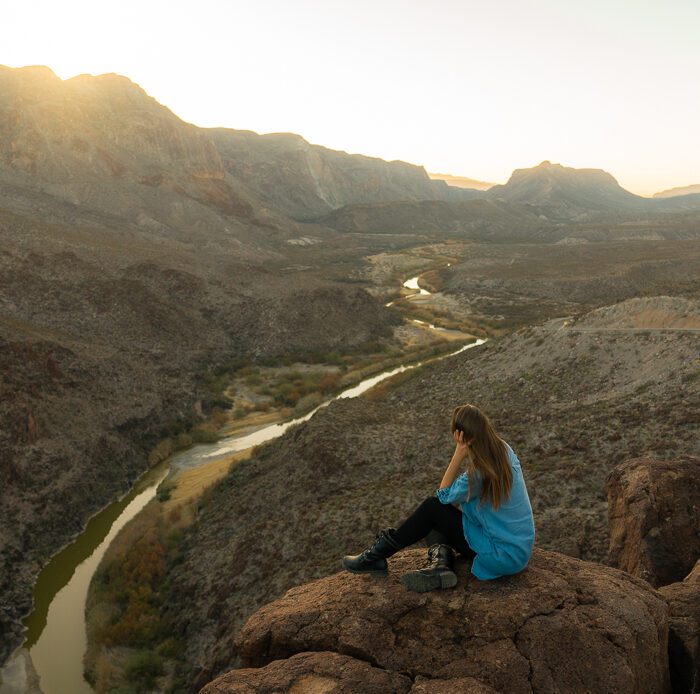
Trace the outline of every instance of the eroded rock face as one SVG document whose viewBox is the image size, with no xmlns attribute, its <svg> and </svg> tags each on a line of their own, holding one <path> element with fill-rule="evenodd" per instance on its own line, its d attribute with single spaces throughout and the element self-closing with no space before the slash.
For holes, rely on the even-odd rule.
<svg viewBox="0 0 700 694">
<path fill-rule="evenodd" d="M 632 459 L 617 466 L 610 474 L 606 482 L 610 536 L 608 559 L 610 564 L 646 580 L 656 587 L 682 581 L 700 556 L 700 457 L 682 456 L 674 460 Z"/>
<path fill-rule="evenodd" d="M 677 694 L 700 691 L 700 558 L 690 574 L 682 581 L 661 587 L 658 591 L 668 599 L 670 610 L 669 639 L 669 664 L 673 691 Z"/>
<path fill-rule="evenodd" d="M 459 583 L 455 589 L 421 594 L 407 591 L 398 580 L 402 573 L 424 563 L 424 550 L 407 550 L 391 559 L 388 579 L 341 573 L 294 588 L 278 600 L 262 608 L 249 619 L 235 641 L 243 664 L 248 669 L 224 676 L 238 683 L 266 677 L 274 660 L 274 671 L 294 672 L 296 654 L 312 651 L 338 653 L 412 679 L 412 691 L 469 691 L 528 692 L 560 692 L 585 691 L 625 693 L 670 692 L 667 649 L 668 605 L 647 583 L 618 570 L 537 548 L 529 565 L 521 574 L 483 582 L 470 575 L 468 561 L 458 560 Z M 264 689 L 217 689 L 222 677 L 204 691 L 272 691 Z"/>
</svg>

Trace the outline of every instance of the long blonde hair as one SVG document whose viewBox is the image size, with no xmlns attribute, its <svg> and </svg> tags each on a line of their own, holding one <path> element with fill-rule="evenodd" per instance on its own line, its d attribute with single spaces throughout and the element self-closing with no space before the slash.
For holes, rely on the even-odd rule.
<svg viewBox="0 0 700 694">
<path fill-rule="evenodd" d="M 475 406 L 469 403 L 455 408 L 452 418 L 451 431 L 463 431 L 465 441 L 473 440 L 469 446 L 470 460 L 468 467 L 469 491 L 469 499 L 475 484 L 476 470 L 480 473 L 482 480 L 479 509 L 486 500 L 490 500 L 495 511 L 510 495 L 513 482 L 513 476 L 505 443 L 497 435 L 488 417 Z"/>
</svg>

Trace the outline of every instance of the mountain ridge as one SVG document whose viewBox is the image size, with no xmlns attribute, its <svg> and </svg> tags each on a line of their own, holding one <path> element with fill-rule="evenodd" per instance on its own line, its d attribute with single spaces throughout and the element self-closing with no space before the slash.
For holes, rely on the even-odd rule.
<svg viewBox="0 0 700 694">
<path fill-rule="evenodd" d="M 656 193 L 651 197 L 656 198 L 665 198 L 690 195 L 700 194 L 700 184 L 692 184 L 684 186 L 676 187 L 668 189 Z"/>
<path fill-rule="evenodd" d="M 612 215 L 618 218 L 668 212 L 700 210 L 700 195 L 646 199 L 624 190 L 610 174 L 599 169 L 575 169 L 546 161 L 530 169 L 516 169 L 507 183 L 480 190 L 452 185 L 412 163 L 338 151 L 312 143 L 296 133 L 258 133 L 230 128 L 202 128 L 183 120 L 126 76 L 111 72 L 95 76 L 84 73 L 63 81 L 47 66 L 0 67 L 0 180 L 15 191 L 2 197 L 0 204 L 21 213 L 38 193 L 46 195 L 46 205 L 71 203 L 79 208 L 78 219 L 88 211 L 121 217 L 134 227 L 153 233 L 185 236 L 203 224 L 218 237 L 233 235 L 254 253 L 257 247 L 276 242 L 262 234 L 257 244 L 246 232 L 251 226 L 268 229 L 278 242 L 297 234 L 296 222 L 315 223 L 342 208 L 355 205 L 392 204 L 439 201 L 448 205 L 481 198 L 529 207 L 550 221 L 588 221 Z"/>
</svg>

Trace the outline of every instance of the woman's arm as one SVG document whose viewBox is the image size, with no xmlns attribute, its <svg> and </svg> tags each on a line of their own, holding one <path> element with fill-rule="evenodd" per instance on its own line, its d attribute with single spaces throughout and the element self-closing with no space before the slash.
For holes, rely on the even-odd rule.
<svg viewBox="0 0 700 694">
<path fill-rule="evenodd" d="M 469 449 L 468 444 L 464 439 L 464 433 L 460 431 L 455 431 L 453 435 L 456 445 L 456 447 L 452 458 L 444 474 L 439 488 L 442 489 L 449 487 L 459 475 L 459 470 L 462 463 L 469 454 Z"/>
</svg>

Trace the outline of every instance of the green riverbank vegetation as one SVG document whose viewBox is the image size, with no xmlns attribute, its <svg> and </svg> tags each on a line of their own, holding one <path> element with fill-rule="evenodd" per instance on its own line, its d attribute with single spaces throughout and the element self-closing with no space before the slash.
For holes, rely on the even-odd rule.
<svg viewBox="0 0 700 694">
<path fill-rule="evenodd" d="M 455 349 L 455 341 L 436 336 L 421 345 L 398 345 L 377 341 L 366 343 L 359 348 L 320 353 L 307 353 L 303 355 L 287 355 L 281 358 L 253 361 L 238 360 L 220 367 L 206 377 L 206 388 L 213 394 L 218 392 L 218 403 L 226 402 L 227 409 L 218 411 L 213 422 L 205 426 L 210 436 L 230 435 L 242 429 L 305 415 L 326 400 L 369 377 L 404 364 L 426 359 Z"/>
<path fill-rule="evenodd" d="M 155 690 L 164 691 L 173 667 L 171 661 L 181 653 L 182 643 L 168 633 L 167 625 L 160 617 L 161 592 L 166 575 L 166 555 L 177 555 L 182 532 L 178 519 L 182 514 L 174 513 L 172 518 L 164 517 L 157 502 L 151 504 L 123 530 L 103 560 L 91 583 L 86 608 L 88 631 L 88 647 L 84 660 L 85 676 L 97 692 L 145 692 Z"/>
<path fill-rule="evenodd" d="M 184 644 L 173 631 L 162 611 L 162 597 L 167 586 L 168 567 L 180 562 L 182 543 L 186 529 L 196 517 L 208 494 L 235 464 L 249 456 L 248 450 L 227 458 L 184 471 L 174 479 L 162 483 L 155 498 L 119 533 L 106 552 L 90 584 L 86 606 L 88 647 L 84 659 L 84 675 L 98 693 L 132 694 L 155 691 L 178 692 L 176 672 Z"/>
<path fill-rule="evenodd" d="M 161 598 L 167 585 L 167 567 L 177 563 L 185 530 L 206 502 L 207 494 L 238 460 L 248 456 L 250 452 L 242 452 L 226 460 L 199 466 L 161 484 L 155 499 L 121 531 L 106 553 L 90 585 L 86 610 L 88 629 L 88 647 L 84 662 L 86 677 L 97 692 L 178 692 L 177 664 L 184 645 L 173 632 L 163 615 Z M 234 359 L 203 376 L 201 386 L 206 395 L 202 409 L 209 410 L 205 420 L 189 427 L 183 422 L 172 422 L 148 459 L 152 465 L 195 443 L 212 441 L 246 427 L 301 416 L 339 392 L 383 371 L 439 356 L 457 349 L 460 341 L 429 336 L 419 344 L 390 345 L 377 341 L 358 348 L 261 360 Z M 394 384 L 411 376 L 412 369 L 390 379 Z"/>
</svg>

